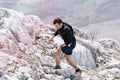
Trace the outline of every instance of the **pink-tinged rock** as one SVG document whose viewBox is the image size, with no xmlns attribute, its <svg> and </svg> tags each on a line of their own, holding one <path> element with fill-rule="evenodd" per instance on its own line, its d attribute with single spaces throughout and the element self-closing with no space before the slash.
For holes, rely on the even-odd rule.
<svg viewBox="0 0 120 80">
<path fill-rule="evenodd" d="M 7 65 L 6 64 L 12 63 L 15 59 L 16 60 L 15 58 L 3 52 L 0 52 L 0 68 L 4 69 L 3 68 Z"/>
</svg>

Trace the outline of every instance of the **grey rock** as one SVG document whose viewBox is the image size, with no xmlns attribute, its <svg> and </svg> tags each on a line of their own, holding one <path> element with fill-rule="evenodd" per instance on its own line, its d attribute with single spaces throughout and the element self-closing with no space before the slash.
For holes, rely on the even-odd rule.
<svg viewBox="0 0 120 80">
<path fill-rule="evenodd" d="M 10 80 L 12 78 L 10 76 L 6 75 L 5 75 L 1 77 L 1 80 Z"/>
<path fill-rule="evenodd" d="M 0 76 L 1 78 L 4 74 L 4 72 L 2 71 L 0 71 Z"/>
<path fill-rule="evenodd" d="M 36 74 L 37 75 L 34 75 L 33 79 L 36 80 L 40 80 L 42 77 L 41 76 Z"/>
<path fill-rule="evenodd" d="M 28 78 L 24 75 L 20 75 L 18 79 L 21 80 L 27 80 Z"/>
</svg>

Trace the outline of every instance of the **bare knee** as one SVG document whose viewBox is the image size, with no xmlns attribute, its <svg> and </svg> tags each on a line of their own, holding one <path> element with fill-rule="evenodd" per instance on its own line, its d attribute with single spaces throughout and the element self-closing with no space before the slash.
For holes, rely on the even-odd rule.
<svg viewBox="0 0 120 80">
<path fill-rule="evenodd" d="M 69 63 L 71 60 L 71 56 L 67 55 L 66 58 L 66 59 Z"/>
<path fill-rule="evenodd" d="M 54 52 L 54 56 L 57 55 L 58 55 L 58 51 L 57 50 Z"/>
<path fill-rule="evenodd" d="M 57 49 L 54 53 L 54 57 L 59 55 L 60 53 L 59 49 Z"/>
</svg>

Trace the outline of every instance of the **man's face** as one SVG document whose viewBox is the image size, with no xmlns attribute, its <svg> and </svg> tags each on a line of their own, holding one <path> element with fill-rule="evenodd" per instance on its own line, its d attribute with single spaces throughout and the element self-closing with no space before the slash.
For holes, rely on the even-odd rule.
<svg viewBox="0 0 120 80">
<path fill-rule="evenodd" d="M 61 24 L 57 23 L 55 24 L 54 24 L 56 29 L 58 30 L 58 29 L 62 28 L 62 22 Z"/>
</svg>

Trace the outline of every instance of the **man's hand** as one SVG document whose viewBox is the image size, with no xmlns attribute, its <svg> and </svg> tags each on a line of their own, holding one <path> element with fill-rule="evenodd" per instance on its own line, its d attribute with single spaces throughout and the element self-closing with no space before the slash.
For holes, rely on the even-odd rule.
<svg viewBox="0 0 120 80">
<path fill-rule="evenodd" d="M 65 47 L 67 45 L 65 43 L 61 45 L 61 47 Z"/>
<path fill-rule="evenodd" d="M 48 41 L 49 45 L 53 40 L 51 37 Z"/>
<path fill-rule="evenodd" d="M 49 45 L 53 40 L 53 38 L 56 36 L 54 36 L 48 40 Z"/>
</svg>

